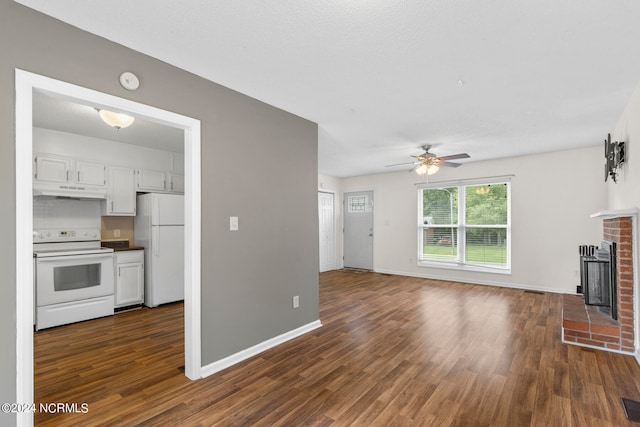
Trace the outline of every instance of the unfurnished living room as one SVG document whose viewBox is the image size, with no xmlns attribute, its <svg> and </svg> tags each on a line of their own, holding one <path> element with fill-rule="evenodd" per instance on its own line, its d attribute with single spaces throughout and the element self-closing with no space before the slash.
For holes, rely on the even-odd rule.
<svg viewBox="0 0 640 427">
<path fill-rule="evenodd" d="M 639 208 L 640 154 L 633 139 L 640 136 L 640 58 L 633 49 L 640 37 L 640 4 L 633 1 L 463 1 L 221 2 L 0 0 L 2 96 L 0 106 L 5 205 L 3 209 L 5 296 L 0 303 L 0 326 L 6 343 L 0 350 L 0 424 L 23 426 L 249 426 L 633 426 L 640 422 Z"/>
</svg>

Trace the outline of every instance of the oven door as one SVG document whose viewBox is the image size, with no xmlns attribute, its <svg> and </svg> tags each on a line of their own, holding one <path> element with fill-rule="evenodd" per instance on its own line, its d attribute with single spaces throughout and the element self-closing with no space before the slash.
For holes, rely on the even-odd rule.
<svg viewBox="0 0 640 427">
<path fill-rule="evenodd" d="M 113 253 L 106 254 L 94 254 L 59 256 L 52 256 L 36 258 L 36 302 L 38 307 L 66 302 L 76 301 L 113 294 L 114 288 Z"/>
</svg>

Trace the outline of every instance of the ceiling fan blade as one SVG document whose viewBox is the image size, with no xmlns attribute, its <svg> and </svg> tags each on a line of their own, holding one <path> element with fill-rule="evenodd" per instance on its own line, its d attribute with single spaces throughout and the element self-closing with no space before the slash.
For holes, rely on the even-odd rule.
<svg viewBox="0 0 640 427">
<path fill-rule="evenodd" d="M 466 153 L 460 153 L 460 154 L 445 156 L 437 157 L 441 160 L 453 160 L 457 159 L 470 158 L 470 156 Z"/>
<path fill-rule="evenodd" d="M 422 162 L 407 162 L 403 163 L 401 163 L 395 164 L 387 165 L 384 167 L 389 167 L 405 165 L 413 165 L 421 163 Z"/>
<path fill-rule="evenodd" d="M 439 166 L 453 167 L 457 167 L 462 165 L 461 163 L 457 163 L 453 162 L 444 161 L 439 163 Z"/>
</svg>

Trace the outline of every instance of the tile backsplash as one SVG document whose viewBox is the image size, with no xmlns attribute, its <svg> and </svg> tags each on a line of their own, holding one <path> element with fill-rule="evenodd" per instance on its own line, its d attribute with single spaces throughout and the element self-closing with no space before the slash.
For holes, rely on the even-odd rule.
<svg viewBox="0 0 640 427">
<path fill-rule="evenodd" d="M 82 200 L 59 198 L 51 198 L 39 197 L 33 199 L 33 229 L 60 229 L 76 227 L 96 228 L 100 227 L 101 204 L 100 200 Z"/>
</svg>

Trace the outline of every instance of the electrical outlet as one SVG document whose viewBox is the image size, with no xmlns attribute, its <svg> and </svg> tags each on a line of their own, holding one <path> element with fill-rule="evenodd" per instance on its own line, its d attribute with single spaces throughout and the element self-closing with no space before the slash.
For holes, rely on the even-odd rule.
<svg viewBox="0 0 640 427">
<path fill-rule="evenodd" d="M 119 237 L 121 236 L 121 230 L 119 229 L 114 229 L 114 237 L 118 238 Z"/>
<path fill-rule="evenodd" d="M 294 296 L 293 299 L 293 308 L 298 308 L 299 306 L 299 296 Z"/>
</svg>

